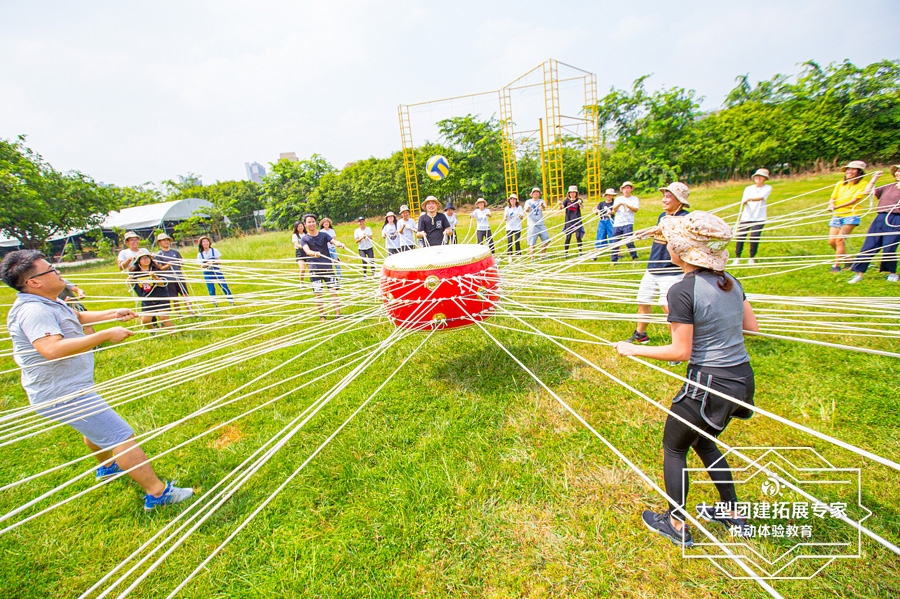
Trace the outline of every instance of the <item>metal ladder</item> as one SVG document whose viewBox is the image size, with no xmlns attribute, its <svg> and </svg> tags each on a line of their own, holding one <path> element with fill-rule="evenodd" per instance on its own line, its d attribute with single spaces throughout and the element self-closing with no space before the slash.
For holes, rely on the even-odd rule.
<svg viewBox="0 0 900 599">
<path fill-rule="evenodd" d="M 601 194 L 600 159 L 600 147 L 599 132 L 596 115 L 597 95 L 597 82 L 595 73 L 585 77 L 585 104 L 584 108 L 587 128 L 586 135 L 586 162 L 587 196 L 588 204 L 594 201 L 599 202 Z"/>
<path fill-rule="evenodd" d="M 511 93 L 508 88 L 504 88 L 499 91 L 500 97 L 500 107 L 502 142 L 503 161 L 505 181 L 506 196 L 507 198 L 514 193 L 518 195 L 517 170 L 517 166 L 515 149 L 514 128 L 511 111 L 512 110 Z"/>
<path fill-rule="evenodd" d="M 401 134 L 404 167 L 409 206 L 411 215 L 416 218 L 420 211 L 420 205 L 418 183 L 416 169 L 415 155 L 408 106 L 403 105 L 399 105 L 398 110 Z"/>
<path fill-rule="evenodd" d="M 560 203 L 565 195 L 563 189 L 564 185 L 562 151 L 562 136 L 557 61 L 550 59 L 543 64 L 545 111 L 548 140 L 546 147 L 546 154 L 547 180 L 545 184 L 546 202 L 550 205 Z"/>
</svg>

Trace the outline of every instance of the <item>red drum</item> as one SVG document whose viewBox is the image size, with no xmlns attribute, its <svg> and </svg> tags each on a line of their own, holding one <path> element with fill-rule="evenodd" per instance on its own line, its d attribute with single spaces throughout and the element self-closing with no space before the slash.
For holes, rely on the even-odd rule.
<svg viewBox="0 0 900 599">
<path fill-rule="evenodd" d="M 395 325 L 424 331 L 462 327 L 489 318 L 499 297 L 497 291 L 499 275 L 492 253 L 486 246 L 467 244 L 435 246 L 403 252 L 388 256 L 384 261 L 380 286 L 388 316 Z"/>
</svg>

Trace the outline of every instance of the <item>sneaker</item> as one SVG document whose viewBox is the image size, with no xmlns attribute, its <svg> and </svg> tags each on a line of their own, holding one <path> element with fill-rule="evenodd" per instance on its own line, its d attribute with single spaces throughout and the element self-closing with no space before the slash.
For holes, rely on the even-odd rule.
<svg viewBox="0 0 900 599">
<path fill-rule="evenodd" d="M 112 477 L 118 474 L 124 472 L 121 470 L 116 462 L 112 462 L 112 463 L 106 466 L 102 466 L 98 467 L 95 471 L 96 480 L 99 481 Z"/>
<path fill-rule="evenodd" d="M 900 282 L 900 275 L 899 275 L 895 273 L 892 273 L 887 276 L 886 281 L 889 282 Z"/>
<path fill-rule="evenodd" d="M 637 331 L 635 331 L 629 339 L 628 342 L 634 344 L 647 344 L 650 340 L 649 336 L 645 333 L 640 333 Z"/>
<path fill-rule="evenodd" d="M 830 272 L 831 273 L 840 273 L 841 271 L 841 267 L 836 265 L 835 265 L 831 267 Z"/>
<path fill-rule="evenodd" d="M 194 493 L 193 488 L 181 488 L 173 486 L 173 483 L 167 481 L 165 490 L 160 497 L 155 497 L 149 494 L 145 495 L 144 511 L 151 511 L 159 506 L 178 503 L 189 499 Z"/>
<path fill-rule="evenodd" d="M 745 536 L 743 533 L 747 526 L 747 521 L 743 518 L 715 517 L 716 512 L 715 507 L 707 504 L 697 504 L 696 510 L 699 517 L 709 522 L 717 522 L 735 531 L 735 536 Z"/>
<path fill-rule="evenodd" d="M 647 528 L 661 535 L 677 545 L 683 547 L 688 548 L 693 546 L 693 541 L 689 529 L 689 525 L 686 521 L 681 531 L 676 530 L 670 521 L 668 512 L 658 513 L 648 510 L 642 512 L 642 520 Z"/>
<path fill-rule="evenodd" d="M 683 362 L 679 361 L 669 361 L 666 363 L 670 366 L 677 366 L 681 364 Z"/>
<path fill-rule="evenodd" d="M 753 265 L 756 263 L 754 258 L 749 258 L 747 262 L 748 265 Z"/>
<path fill-rule="evenodd" d="M 731 266 L 736 266 L 740 265 L 740 258 L 734 258 L 731 263 Z"/>
<path fill-rule="evenodd" d="M 855 273 L 852 278 L 848 281 L 848 284 L 854 284 L 862 281 L 863 277 L 861 273 Z"/>
</svg>

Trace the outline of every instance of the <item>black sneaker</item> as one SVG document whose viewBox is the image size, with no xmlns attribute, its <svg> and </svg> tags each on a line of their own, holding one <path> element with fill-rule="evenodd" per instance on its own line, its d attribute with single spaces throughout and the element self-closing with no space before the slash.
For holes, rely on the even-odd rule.
<svg viewBox="0 0 900 599">
<path fill-rule="evenodd" d="M 628 342 L 634 344 L 647 344 L 650 340 L 649 336 L 645 333 L 640 333 L 637 331 L 635 331 L 629 339 Z"/>
<path fill-rule="evenodd" d="M 831 267 L 830 272 L 831 273 L 840 273 L 842 269 L 841 268 L 840 266 L 835 265 Z"/>
<path fill-rule="evenodd" d="M 717 522 L 729 528 L 729 530 L 734 530 L 733 536 L 744 536 L 744 533 L 747 529 L 747 519 L 741 518 L 717 517 L 715 507 L 707 504 L 697 504 L 696 510 L 699 517 L 707 521 L 713 522 Z"/>
<path fill-rule="evenodd" d="M 688 548 L 693 546 L 693 541 L 689 529 L 689 525 L 686 521 L 682 530 L 678 532 L 671 523 L 668 513 L 657 513 L 646 509 L 642 514 L 642 520 L 647 528 L 661 535 L 677 545 L 683 547 Z"/>
</svg>

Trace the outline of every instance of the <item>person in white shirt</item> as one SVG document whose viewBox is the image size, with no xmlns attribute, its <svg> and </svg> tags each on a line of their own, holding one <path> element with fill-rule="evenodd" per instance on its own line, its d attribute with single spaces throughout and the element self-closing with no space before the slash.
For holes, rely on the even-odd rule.
<svg viewBox="0 0 900 599">
<path fill-rule="evenodd" d="M 543 243 L 541 250 L 541 255 L 546 257 L 546 250 L 550 243 L 550 237 L 544 220 L 543 211 L 546 206 L 545 202 L 541 197 L 541 191 L 538 187 L 533 187 L 531 194 L 532 199 L 526 201 L 524 208 L 527 218 L 527 244 L 529 248 L 529 257 L 533 259 L 534 248 L 540 238 Z"/>
<path fill-rule="evenodd" d="M 415 249 L 416 245 L 417 227 L 417 223 L 410 218 L 410 211 L 407 205 L 400 206 L 400 218 L 397 223 L 398 229 L 398 233 L 400 237 L 400 247 L 401 251 L 405 251 Z"/>
<path fill-rule="evenodd" d="M 335 244 L 329 244 L 329 252 L 335 272 L 335 278 L 339 280 L 342 276 L 340 261 Z M 332 240 L 336 239 L 337 235 L 330 218 L 325 217 L 320 220 L 319 228 L 320 232 L 327 234 Z"/>
<path fill-rule="evenodd" d="M 400 241 L 395 214 L 390 210 L 386 215 L 384 223 L 381 232 L 382 237 L 385 239 L 385 246 L 389 255 L 392 255 L 400 252 Z"/>
<path fill-rule="evenodd" d="M 129 231 L 124 234 L 124 242 L 128 247 L 119 252 L 117 258 L 117 266 L 120 271 L 126 271 L 131 265 L 138 252 L 140 243 L 140 238 L 134 231 Z"/>
<path fill-rule="evenodd" d="M 767 218 L 766 209 L 766 202 L 772 191 L 772 186 L 767 183 L 769 176 L 769 171 L 763 168 L 757 170 L 752 177 L 755 184 L 747 186 L 744 190 L 741 202 L 739 221 L 735 237 L 736 242 L 735 257 L 732 262 L 732 266 L 739 265 L 745 241 L 749 236 L 750 254 L 747 264 L 754 264 L 759 244 L 761 231 L 764 227 Z"/>
<path fill-rule="evenodd" d="M 486 201 L 483 197 L 476 200 L 476 208 L 471 215 L 476 220 L 476 240 L 478 244 L 483 244 L 484 239 L 487 239 L 489 248 L 493 254 L 494 250 L 494 244 L 489 220 L 491 213 L 490 209 L 486 209 Z"/>
<path fill-rule="evenodd" d="M 522 222 L 526 216 L 523 207 L 519 206 L 517 194 L 513 193 L 507 198 L 507 205 L 504 209 L 504 221 L 506 225 L 507 255 L 512 257 L 513 251 L 513 245 L 515 245 L 515 255 L 521 254 L 520 244 L 520 240 L 522 228 Z"/>
<path fill-rule="evenodd" d="M 354 239 L 358 245 L 358 252 L 362 260 L 363 266 L 363 272 L 364 276 L 368 274 L 368 270 L 371 264 L 373 275 L 375 271 L 374 266 L 374 249 L 372 241 L 372 231 L 365 223 L 365 218 L 361 216 L 357 218 L 358 226 L 354 231 Z"/>
<path fill-rule="evenodd" d="M 614 213 L 611 261 L 615 263 L 619 257 L 619 244 L 624 239 L 632 236 L 635 218 L 635 213 L 639 210 L 640 202 L 638 197 L 632 195 L 633 185 L 630 181 L 625 181 L 620 188 L 623 194 L 614 201 L 612 212 Z M 630 252 L 632 260 L 637 260 L 638 256 L 633 241 L 629 241 L 625 246 Z"/>
<path fill-rule="evenodd" d="M 218 283 L 223 293 L 232 305 L 235 303 L 229 287 L 219 266 L 222 255 L 220 251 L 212 247 L 212 241 L 210 237 L 204 235 L 199 239 L 197 259 L 200 263 L 208 290 L 210 296 L 216 296 L 216 291 L 215 284 Z"/>
<path fill-rule="evenodd" d="M 448 201 L 445 206 L 444 213 L 450 223 L 453 232 L 447 237 L 447 244 L 454 244 L 458 243 L 456 232 L 456 229 L 458 225 L 458 218 L 455 213 L 455 208 L 451 201 Z"/>
<path fill-rule="evenodd" d="M 296 221 L 293 227 L 291 239 L 295 250 L 295 255 L 300 273 L 300 279 L 302 282 L 306 268 L 306 263 L 307 257 L 302 248 L 301 241 L 302 237 L 305 233 L 305 229 L 303 223 L 300 221 Z"/>
</svg>

